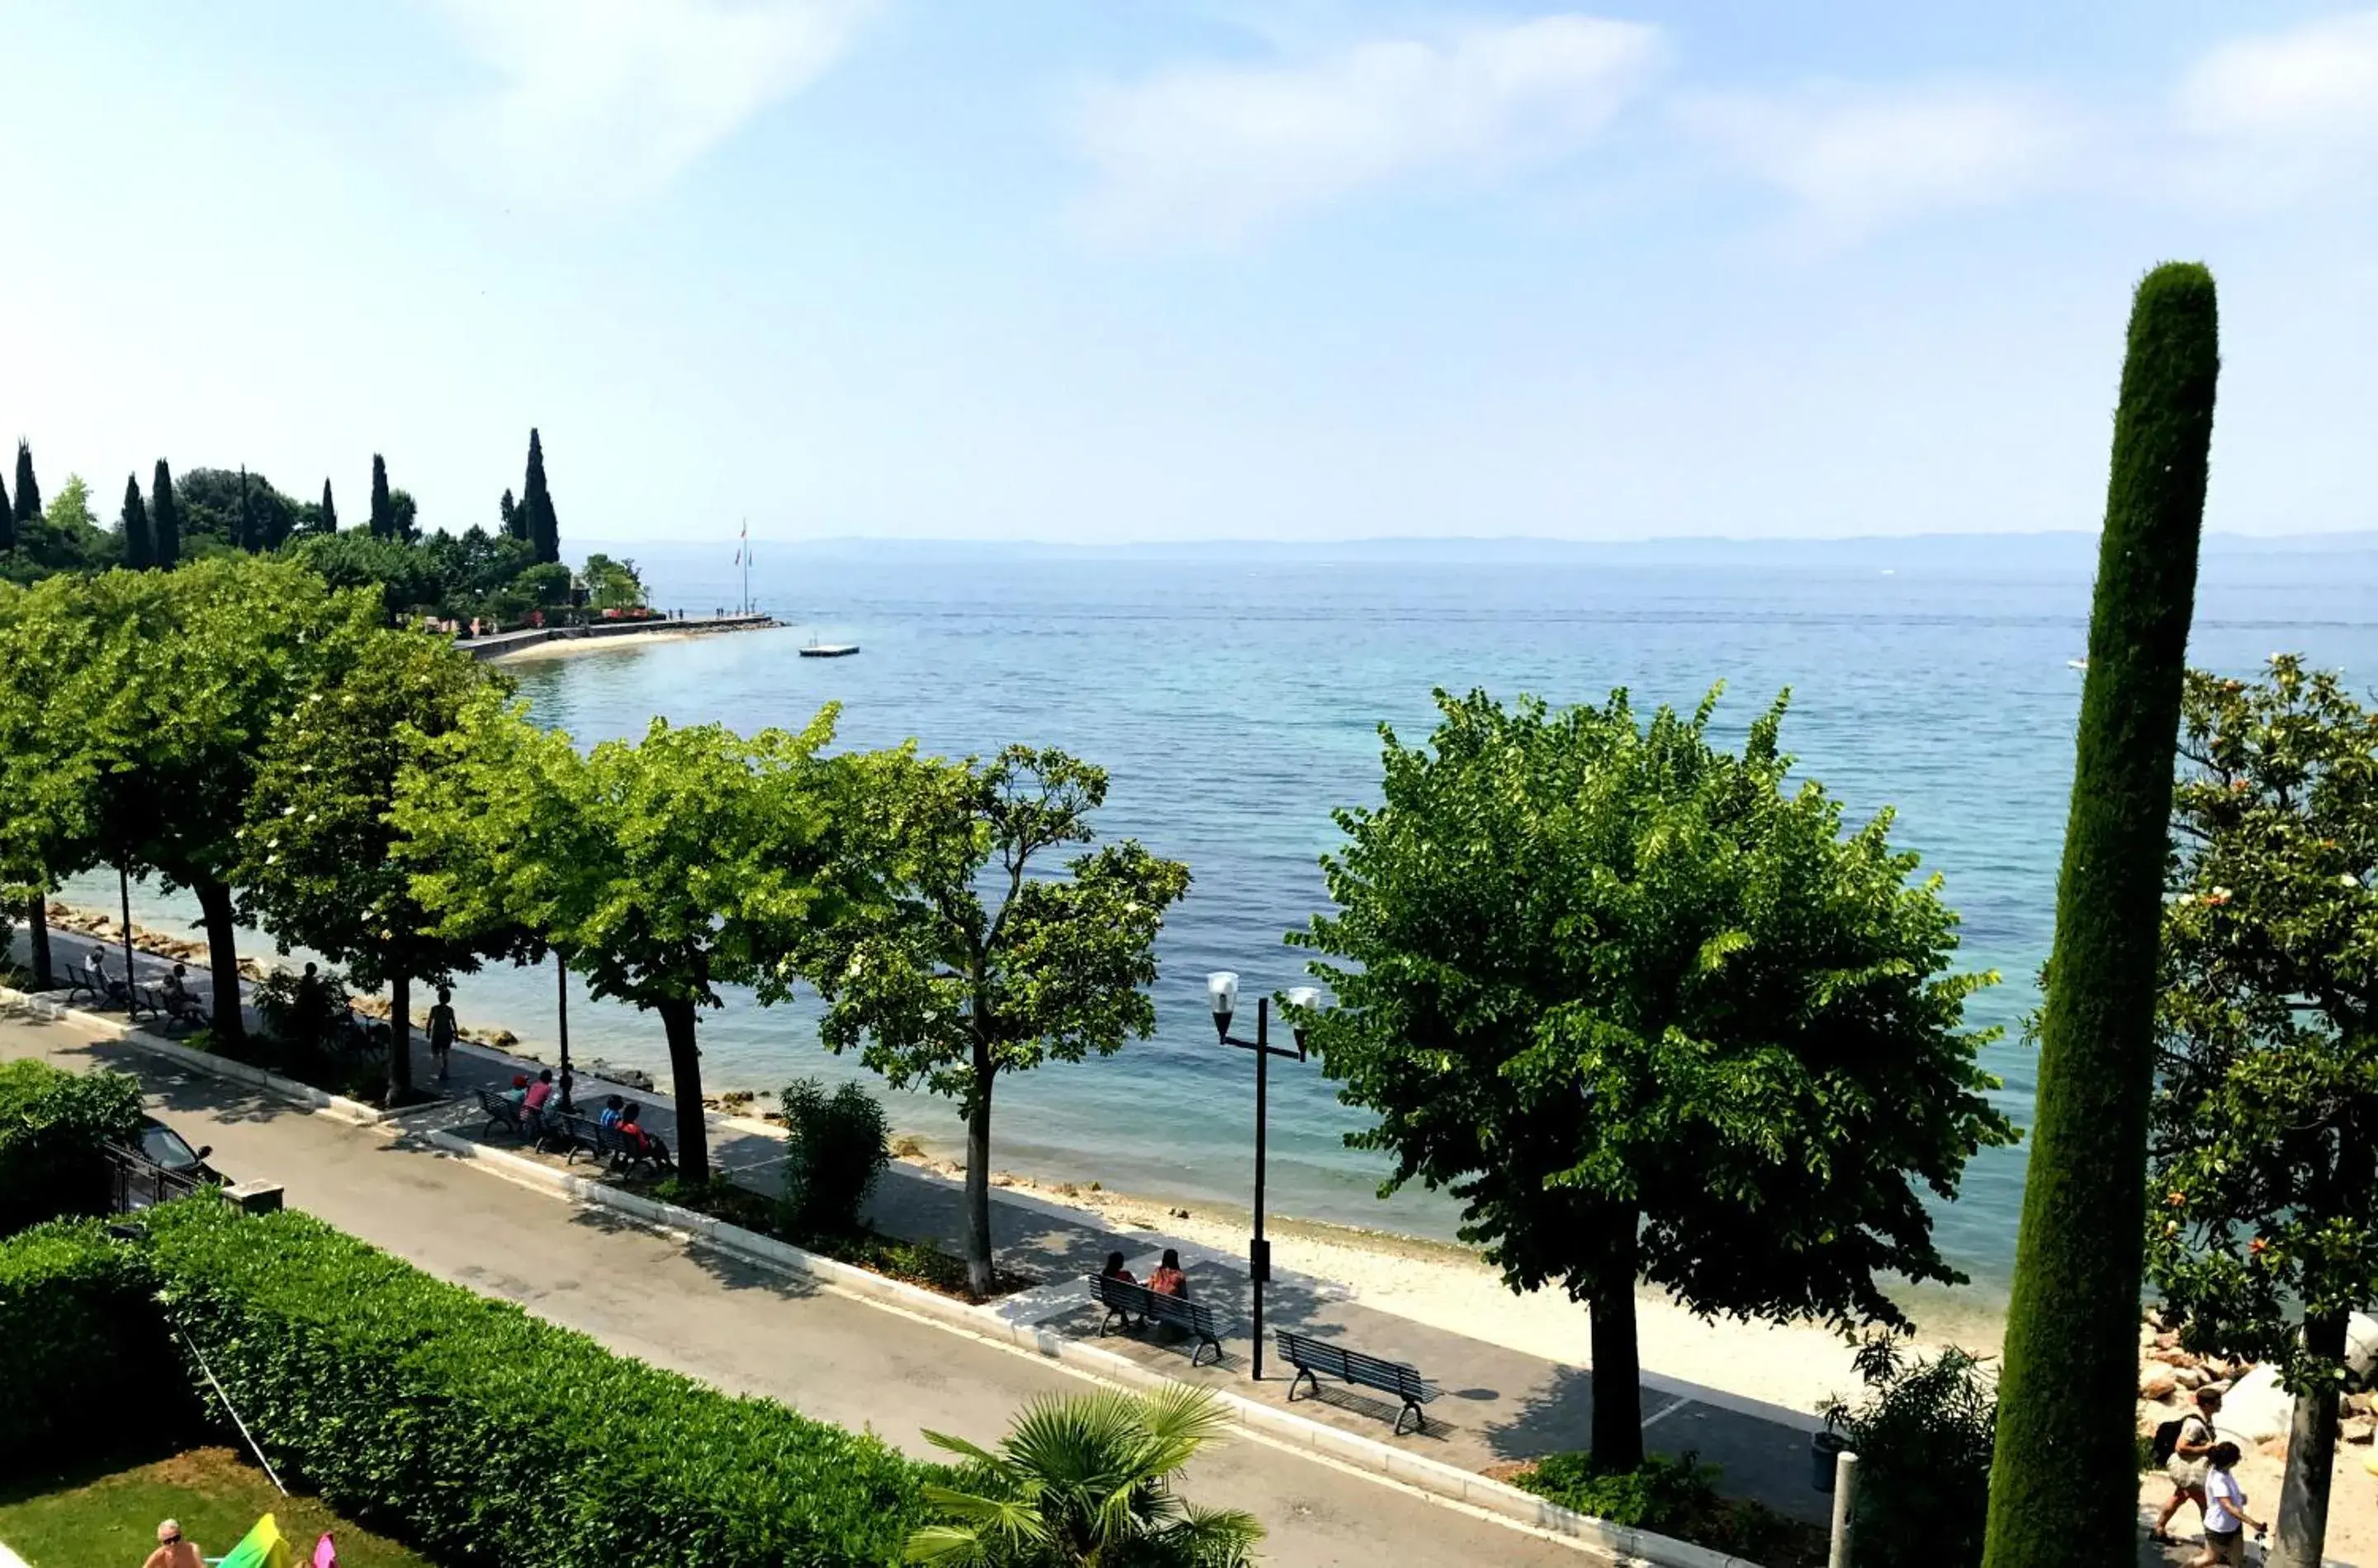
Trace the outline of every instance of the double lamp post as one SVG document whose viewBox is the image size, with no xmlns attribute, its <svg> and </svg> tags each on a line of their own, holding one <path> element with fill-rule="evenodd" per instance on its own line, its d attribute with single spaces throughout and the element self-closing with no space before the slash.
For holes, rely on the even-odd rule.
<svg viewBox="0 0 2378 1568">
<path fill-rule="evenodd" d="M 1270 1256 L 1264 1232 L 1268 1059 L 1275 1056 L 1306 1059 L 1305 1030 L 1302 1023 L 1293 1026 L 1294 1049 L 1271 1044 L 1268 1039 L 1269 997 L 1258 999 L 1255 1035 L 1252 1040 L 1233 1036 L 1229 1031 L 1237 1008 L 1241 977 L 1231 971 L 1210 973 L 1207 982 L 1209 1004 L 1221 1044 L 1251 1051 L 1255 1057 L 1255 1146 L 1252 1238 L 1248 1259 L 1253 1295 L 1253 1379 L 1260 1382 L 1263 1376 L 1263 1291 L 1270 1275 Z M 1315 987 L 1298 987 L 1284 992 L 1282 999 L 1301 1015 L 1309 1015 L 1320 1003 L 1321 994 Z"/>
</svg>

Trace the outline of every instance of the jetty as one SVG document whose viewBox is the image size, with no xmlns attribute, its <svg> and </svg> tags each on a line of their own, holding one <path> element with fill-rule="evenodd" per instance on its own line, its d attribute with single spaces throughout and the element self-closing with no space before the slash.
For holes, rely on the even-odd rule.
<svg viewBox="0 0 2378 1568">
<path fill-rule="evenodd" d="M 481 661 L 498 659 L 546 643 L 563 640 L 713 633 L 773 628 L 782 624 L 761 611 L 700 617 L 644 619 L 538 628 L 474 638 L 458 638 L 454 645 Z"/>
<path fill-rule="evenodd" d="M 857 654 L 860 650 L 858 644 L 832 644 L 812 642 L 799 649 L 800 656 L 807 658 L 837 658 Z"/>
</svg>

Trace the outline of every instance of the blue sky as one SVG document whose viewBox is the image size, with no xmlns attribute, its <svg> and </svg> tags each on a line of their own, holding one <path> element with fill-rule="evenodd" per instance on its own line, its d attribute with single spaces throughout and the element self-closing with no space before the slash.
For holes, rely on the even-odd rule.
<svg viewBox="0 0 2378 1568">
<path fill-rule="evenodd" d="M 0 4 L 10 64 L 1 93 L 0 431 L 30 437 L 48 488 L 78 470 L 112 506 L 127 471 L 243 461 L 303 497 L 330 476 L 357 517 L 376 449 L 435 527 L 489 521 L 538 425 L 566 534 L 631 540 L 841 535 L 1116 541 L 1213 537 L 1814 535 L 2094 527 L 2128 289 L 2157 259 L 2204 258 L 2222 281 L 2226 353 L 2211 524 L 2246 533 L 2378 528 L 2378 9 L 2307 5 L 1764 2 L 1599 11 L 1440 4 L 1117 0 L 389 0 L 382 4 Z"/>
</svg>

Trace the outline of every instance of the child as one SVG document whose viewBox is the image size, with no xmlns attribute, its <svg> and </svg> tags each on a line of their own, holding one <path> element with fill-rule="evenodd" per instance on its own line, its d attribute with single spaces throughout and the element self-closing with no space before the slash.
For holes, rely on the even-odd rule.
<svg viewBox="0 0 2378 1568">
<path fill-rule="evenodd" d="M 2237 1444 L 2225 1441 L 2216 1444 L 2209 1454 L 2210 1467 L 2204 1479 L 2204 1552 L 2196 1562 L 2195 1568 L 2242 1568 L 2245 1561 L 2243 1530 L 2251 1525 L 2260 1536 L 2268 1526 L 2246 1512 L 2247 1498 L 2232 1471 L 2241 1456 Z"/>
</svg>

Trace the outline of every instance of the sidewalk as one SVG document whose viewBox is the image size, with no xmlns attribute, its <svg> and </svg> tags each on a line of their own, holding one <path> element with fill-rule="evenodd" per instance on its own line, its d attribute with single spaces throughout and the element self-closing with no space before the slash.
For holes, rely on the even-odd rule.
<svg viewBox="0 0 2378 1568">
<path fill-rule="evenodd" d="M 1390 1436 L 1399 1407 L 1363 1390 L 1327 1382 L 1296 1400 L 1296 1414 L 1471 1471 L 1591 1444 L 1593 1374 L 1365 1306 L 1339 1284 L 1291 1273 L 1277 1266 L 1265 1302 L 1266 1335 L 1286 1327 L 1416 1366 L 1442 1388 L 1423 1431 Z M 1173 1377 L 1221 1386 L 1243 1396 L 1285 1406 L 1289 1374 L 1267 1342 L 1265 1382 L 1252 1382 L 1252 1290 L 1243 1258 L 1219 1256 L 1156 1232 L 1108 1228 L 1094 1215 L 1036 1198 L 993 1189 L 993 1239 L 1003 1264 L 1043 1279 L 1042 1287 L 1001 1303 L 1002 1317 L 1096 1340 L 1101 1320 L 1086 1283 L 1111 1250 L 1123 1252 L 1134 1274 L 1143 1279 L 1165 1247 L 1180 1250 L 1196 1299 L 1223 1305 L 1234 1322 L 1220 1363 L 1191 1369 L 1185 1347 L 1119 1334 L 1098 1342 Z M 1666 1378 L 1647 1378 L 1642 1401 L 1647 1446 L 1721 1466 L 1723 1490 L 1815 1525 L 1827 1522 L 1831 1500 L 1812 1489 L 1808 1447 L 1813 1417 Z M 896 1164 L 881 1181 L 868 1215 L 883 1232 L 963 1253 L 965 1227 L 959 1183 Z M 516 1072 L 536 1073 L 539 1062 L 467 1045 L 451 1056 L 450 1105 L 406 1113 L 405 1125 L 480 1138 L 486 1126 L 473 1090 L 506 1088 Z M 709 1117 L 713 1164 L 739 1184 L 772 1194 L 780 1189 L 782 1135 L 750 1121 Z M 616 1092 L 646 1107 L 643 1126 L 675 1148 L 680 1143 L 667 1083 L 646 1092 L 579 1075 L 573 1083 L 576 1104 L 589 1110 Z M 61 965 L 91 939 L 56 932 Z M 430 1086 L 429 1061 L 415 1032 L 415 1083 Z M 515 1142 L 498 1134 L 486 1142 L 517 1153 Z"/>
</svg>

